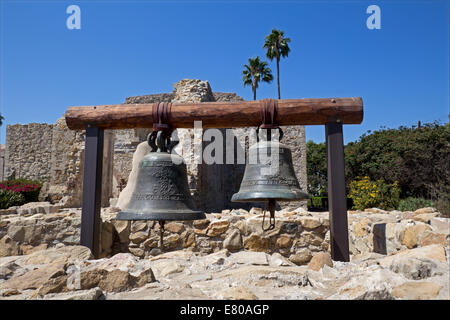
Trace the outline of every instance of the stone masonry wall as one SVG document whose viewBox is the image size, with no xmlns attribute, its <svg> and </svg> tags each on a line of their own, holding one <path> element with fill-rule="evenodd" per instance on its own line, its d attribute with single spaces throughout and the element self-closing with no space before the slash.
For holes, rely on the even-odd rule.
<svg viewBox="0 0 450 320">
<path fill-rule="evenodd" d="M 50 175 L 51 165 L 51 145 L 53 126 L 52 124 L 45 124 L 32 123 L 24 125 L 8 125 L 6 129 L 5 171 L 5 178 L 12 176 L 31 179 L 48 179 Z"/>
<path fill-rule="evenodd" d="M 40 180 L 44 182 L 40 195 L 41 200 L 47 200 L 53 203 L 60 202 L 61 205 L 68 207 L 81 207 L 82 199 L 82 188 L 84 164 L 84 149 L 85 131 L 74 131 L 67 128 L 64 117 L 62 117 L 53 124 L 43 124 L 11 125 L 7 126 L 5 164 L 5 177 L 26 178 Z M 104 146 L 102 206 L 108 206 L 112 188 L 112 164 L 111 155 L 113 154 L 112 131 L 106 129 L 105 133 Z"/>
<path fill-rule="evenodd" d="M 254 251 L 272 254 L 278 253 L 298 265 L 307 264 L 315 253 L 330 250 L 329 213 L 320 213 L 308 212 L 302 209 L 276 211 L 276 228 L 268 232 L 262 230 L 262 214 L 260 208 L 252 208 L 249 212 L 243 209 L 233 210 L 225 210 L 220 214 L 207 214 L 207 219 L 201 220 L 165 223 L 164 246 L 162 252 L 159 243 L 159 223 L 152 221 L 119 221 L 115 219 L 118 210 L 112 208 L 102 208 L 101 246 L 102 250 L 101 257 L 110 256 L 120 252 L 129 252 L 141 258 L 154 256 L 164 252 L 185 249 L 206 254 L 216 252 L 225 248 L 231 251 Z M 441 217 L 433 208 L 424 208 L 414 212 L 384 211 L 376 209 L 368 209 L 364 212 L 358 211 L 349 211 L 349 234 L 350 252 L 352 256 L 373 253 L 388 255 L 399 251 L 436 244 L 450 250 L 450 219 Z M 81 209 L 62 209 L 42 203 L 33 207 L 28 205 L 12 210 L 0 210 L 0 256 L 26 254 L 39 249 L 79 243 Z"/>
</svg>

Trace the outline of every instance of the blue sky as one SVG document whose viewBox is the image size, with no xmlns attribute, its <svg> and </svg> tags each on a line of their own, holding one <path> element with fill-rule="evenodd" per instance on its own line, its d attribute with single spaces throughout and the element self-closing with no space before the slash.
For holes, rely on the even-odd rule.
<svg viewBox="0 0 450 320">
<path fill-rule="evenodd" d="M 122 103 L 129 96 L 173 91 L 172 84 L 184 78 L 196 78 L 209 81 L 213 91 L 235 92 L 247 100 L 253 99 L 251 89 L 242 85 L 242 70 L 249 57 L 266 56 L 262 46 L 266 35 L 274 28 L 282 29 L 291 40 L 289 57 L 280 61 L 281 98 L 362 97 L 364 102 L 364 119 L 363 124 L 344 126 L 345 142 L 354 141 L 367 130 L 376 130 L 383 126 L 390 127 L 407 126 L 437 120 L 448 122 L 449 106 L 449 1 L 430 0 L 422 1 L 171 1 L 38 1 L 0 0 L 0 111 L 5 120 L 0 132 L 0 143 L 4 143 L 6 125 L 20 123 L 53 123 L 71 106 Z M 81 8 L 81 30 L 69 30 L 66 26 L 66 7 L 75 3 Z M 366 8 L 374 3 L 381 8 L 381 30 L 369 30 L 366 26 Z M 270 84 L 261 84 L 256 98 L 276 98 L 276 80 Z M 324 126 L 307 126 L 307 140 L 324 141 Z M 277 67 L 274 60 L 270 65 L 275 76 Z"/>
</svg>

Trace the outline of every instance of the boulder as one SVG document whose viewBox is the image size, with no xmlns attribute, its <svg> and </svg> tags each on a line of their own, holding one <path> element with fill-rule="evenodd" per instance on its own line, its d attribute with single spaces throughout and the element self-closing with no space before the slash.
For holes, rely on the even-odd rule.
<svg viewBox="0 0 450 320">
<path fill-rule="evenodd" d="M 230 255 L 229 260 L 235 263 L 241 264 L 260 265 L 269 265 L 267 254 L 263 252 L 241 251 Z"/>
<path fill-rule="evenodd" d="M 223 243 L 223 247 L 227 249 L 232 251 L 234 250 L 238 250 L 244 247 L 243 246 L 243 245 L 241 233 L 240 234 L 239 230 L 236 229 L 232 231 L 225 239 Z"/>
<path fill-rule="evenodd" d="M 312 254 L 310 250 L 306 248 L 300 248 L 296 253 L 289 256 L 289 260 L 297 265 L 303 265 L 307 263 L 311 260 L 312 256 Z"/>
<path fill-rule="evenodd" d="M 326 265 L 330 267 L 333 267 L 333 262 L 331 258 L 331 255 L 327 252 L 320 252 L 316 254 L 312 257 L 312 258 L 308 265 L 308 268 L 315 271 L 319 271 L 324 265 Z"/>
<path fill-rule="evenodd" d="M 439 293 L 442 287 L 442 286 L 432 282 L 407 282 L 403 284 L 393 288 L 391 293 L 394 297 L 399 299 L 418 300 L 427 300 L 436 297 Z"/>
<path fill-rule="evenodd" d="M 14 256 L 19 255 L 20 251 L 20 247 L 19 244 L 10 237 L 6 235 L 1 239 L 0 240 L 0 257 Z"/>
</svg>

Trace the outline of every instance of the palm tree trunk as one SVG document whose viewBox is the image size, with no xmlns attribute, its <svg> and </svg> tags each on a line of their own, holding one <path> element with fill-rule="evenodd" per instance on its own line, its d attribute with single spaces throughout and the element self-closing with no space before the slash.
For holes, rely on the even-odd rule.
<svg viewBox="0 0 450 320">
<path fill-rule="evenodd" d="M 281 59 L 277 58 L 277 77 L 278 93 L 278 99 L 282 99 L 280 97 L 280 86 L 279 71 L 279 60 Z"/>
<path fill-rule="evenodd" d="M 256 99 L 256 89 L 253 89 L 254 99 L 255 101 Z"/>
</svg>

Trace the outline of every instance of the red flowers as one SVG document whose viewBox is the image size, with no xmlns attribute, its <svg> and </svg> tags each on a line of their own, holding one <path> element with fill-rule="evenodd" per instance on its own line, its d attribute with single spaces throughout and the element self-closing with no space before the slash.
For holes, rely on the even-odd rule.
<svg viewBox="0 0 450 320">
<path fill-rule="evenodd" d="M 0 189 L 3 189 L 15 192 L 27 192 L 34 191 L 38 190 L 41 186 L 39 184 L 22 182 L 15 180 L 17 181 L 11 180 L 9 180 L 5 182 L 7 183 L 0 183 Z"/>
</svg>

